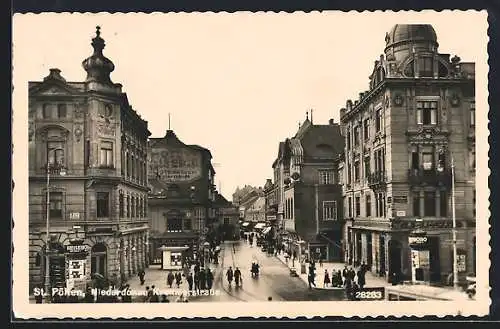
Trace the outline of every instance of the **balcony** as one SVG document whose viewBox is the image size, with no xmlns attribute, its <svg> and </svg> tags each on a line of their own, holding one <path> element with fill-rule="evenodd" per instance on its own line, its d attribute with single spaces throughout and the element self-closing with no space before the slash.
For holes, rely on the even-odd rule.
<svg viewBox="0 0 500 329">
<path fill-rule="evenodd" d="M 376 171 L 371 173 L 367 175 L 368 180 L 368 184 L 371 189 L 378 189 L 383 188 L 386 186 L 387 178 L 385 171 Z"/>
<path fill-rule="evenodd" d="M 423 186 L 427 185 L 432 186 L 442 186 L 451 187 L 452 178 L 451 176 L 451 172 L 448 168 L 441 171 L 434 169 L 429 170 L 425 170 L 421 169 L 408 169 L 408 178 L 410 185 L 415 186 Z"/>
</svg>

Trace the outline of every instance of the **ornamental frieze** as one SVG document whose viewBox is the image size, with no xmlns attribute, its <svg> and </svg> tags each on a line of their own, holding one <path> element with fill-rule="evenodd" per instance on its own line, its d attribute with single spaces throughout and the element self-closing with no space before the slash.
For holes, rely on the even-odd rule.
<svg viewBox="0 0 500 329">
<path fill-rule="evenodd" d="M 116 129 L 115 129 L 114 125 L 112 125 L 108 123 L 98 123 L 97 126 L 97 132 L 100 134 L 98 135 L 113 136 L 114 138 Z"/>
</svg>

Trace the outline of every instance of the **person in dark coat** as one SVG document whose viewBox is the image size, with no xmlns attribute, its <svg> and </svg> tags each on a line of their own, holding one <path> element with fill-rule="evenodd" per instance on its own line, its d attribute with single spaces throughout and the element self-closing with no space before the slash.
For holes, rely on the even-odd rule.
<svg viewBox="0 0 500 329">
<path fill-rule="evenodd" d="M 176 272 L 175 276 L 175 280 L 176 282 L 177 288 L 179 288 L 181 283 L 182 283 L 182 277 L 180 272 Z"/>
<path fill-rule="evenodd" d="M 360 289 L 364 289 L 363 288 L 365 284 L 365 271 L 364 273 L 363 269 L 359 269 L 357 273 L 357 282 Z"/>
<path fill-rule="evenodd" d="M 155 287 L 154 284 L 151 288 L 151 295 L 149 299 L 150 302 L 159 302 L 159 296 L 157 291 L 155 291 Z"/>
<path fill-rule="evenodd" d="M 161 301 L 159 302 L 164 303 L 168 303 L 169 301 L 167 297 L 167 295 L 163 294 L 161 296 Z"/>
<path fill-rule="evenodd" d="M 205 290 L 206 288 L 206 271 L 203 269 L 201 269 L 199 274 L 199 278 L 200 288 L 201 290 Z"/>
<path fill-rule="evenodd" d="M 325 268 L 324 278 L 323 287 L 328 287 L 328 286 L 330 283 L 330 279 L 328 271 Z"/>
<path fill-rule="evenodd" d="M 167 286 L 168 284 L 169 288 L 172 288 L 172 284 L 173 284 L 175 277 L 171 270 L 167 276 Z"/>
<path fill-rule="evenodd" d="M 210 290 L 212 289 L 213 282 L 214 278 L 213 274 L 209 268 L 207 268 L 206 275 L 206 279 L 207 289 Z"/>
<path fill-rule="evenodd" d="M 140 270 L 138 274 L 138 276 L 140 280 L 141 285 L 144 285 L 145 281 L 145 272 L 142 270 Z"/>
<path fill-rule="evenodd" d="M 186 281 L 187 279 L 188 285 L 188 289 L 190 293 L 191 294 L 192 294 L 194 279 L 192 273 L 189 273 L 187 276 Z"/>
<path fill-rule="evenodd" d="M 199 271 L 194 273 L 194 287 L 195 291 L 199 292 L 200 288 L 200 273 Z"/>
<path fill-rule="evenodd" d="M 122 300 L 122 302 L 127 303 L 131 303 L 132 301 L 132 297 L 130 293 L 130 285 L 128 284 L 127 283 L 122 291 L 123 291 Z"/>
</svg>

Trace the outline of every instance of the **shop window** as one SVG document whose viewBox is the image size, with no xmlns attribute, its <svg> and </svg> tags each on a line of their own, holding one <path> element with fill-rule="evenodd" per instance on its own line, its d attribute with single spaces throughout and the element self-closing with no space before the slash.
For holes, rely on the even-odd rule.
<svg viewBox="0 0 500 329">
<path fill-rule="evenodd" d="M 371 217 L 371 195 L 367 194 L 365 197 L 366 217 Z"/>
<path fill-rule="evenodd" d="M 333 170 L 320 170 L 318 171 L 319 175 L 319 183 L 322 184 L 333 184 L 334 182 L 334 174 Z"/>
<path fill-rule="evenodd" d="M 357 196 L 355 198 L 355 211 L 356 217 L 360 217 L 360 198 L 361 197 Z"/>
<path fill-rule="evenodd" d="M 436 216 L 436 196 L 435 192 L 425 192 L 424 195 L 424 216 L 428 217 L 432 217 Z"/>
<path fill-rule="evenodd" d="M 109 217 L 110 208 L 109 199 L 109 193 L 107 192 L 97 192 L 97 217 L 100 218 Z"/>
<path fill-rule="evenodd" d="M 224 225 L 230 225 L 230 218 L 226 217 L 225 217 L 223 221 Z"/>
<path fill-rule="evenodd" d="M 66 118 L 67 112 L 67 108 L 66 104 L 58 104 L 57 107 L 57 115 L 59 119 Z"/>
<path fill-rule="evenodd" d="M 323 204 L 323 220 L 337 220 L 337 202 L 335 201 L 324 201 Z"/>
<path fill-rule="evenodd" d="M 187 218 L 189 219 L 184 219 L 184 230 L 188 230 L 188 231 L 192 230 L 192 223 L 191 219 Z"/>
<path fill-rule="evenodd" d="M 63 198 L 63 194 L 60 192 L 50 192 L 49 212 L 50 218 L 55 218 L 60 219 L 62 218 Z"/>
<path fill-rule="evenodd" d="M 364 126 L 363 124 L 364 129 L 363 134 L 364 140 L 366 141 L 370 139 L 370 119 L 365 119 L 364 122 Z"/>
<path fill-rule="evenodd" d="M 442 217 L 446 217 L 448 212 L 448 196 L 446 192 L 447 191 L 440 191 L 440 216 Z"/>
<path fill-rule="evenodd" d="M 417 117 L 417 124 L 422 125 L 435 125 L 437 122 L 437 115 L 438 101 L 417 101 L 417 111 L 416 109 Z"/>
</svg>

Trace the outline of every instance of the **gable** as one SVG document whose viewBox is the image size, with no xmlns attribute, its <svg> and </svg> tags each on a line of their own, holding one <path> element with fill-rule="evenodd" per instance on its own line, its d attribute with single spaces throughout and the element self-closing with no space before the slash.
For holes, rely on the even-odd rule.
<svg viewBox="0 0 500 329">
<path fill-rule="evenodd" d="M 38 85 L 33 86 L 29 91 L 30 96 L 64 96 L 76 94 L 79 92 L 75 89 L 66 84 L 60 82 L 52 81 L 43 82 Z"/>
</svg>

